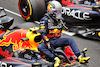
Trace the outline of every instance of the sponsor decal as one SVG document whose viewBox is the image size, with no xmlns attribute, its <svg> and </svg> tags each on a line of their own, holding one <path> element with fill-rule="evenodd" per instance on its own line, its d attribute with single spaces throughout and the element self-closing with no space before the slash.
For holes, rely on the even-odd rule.
<svg viewBox="0 0 100 67">
<path fill-rule="evenodd" d="M 12 65 L 8 65 L 8 64 L 0 61 L 0 67 L 14 67 Z"/>
<path fill-rule="evenodd" d="M 67 5 L 73 5 L 74 3 L 74 1 L 68 0 L 62 0 L 62 2 L 61 0 L 62 4 Z"/>
<path fill-rule="evenodd" d="M 6 58 L 8 57 L 12 57 L 13 56 L 13 52 L 12 51 L 10 55 L 9 52 L 6 48 L 4 52 L 3 50 L 0 46 L 0 55 L 1 55 Z"/>
<path fill-rule="evenodd" d="M 49 30 L 49 34 L 54 33 L 60 33 L 62 31 L 58 29 L 53 29 L 55 30 Z"/>
<path fill-rule="evenodd" d="M 12 44 L 13 52 L 14 52 L 21 49 L 28 48 L 26 49 L 31 48 L 32 48 L 28 42 L 27 41 L 23 41 L 20 39 L 26 37 L 27 30 L 21 29 L 20 30 L 10 31 L 6 32 L 0 40 L 0 46 L 3 47 L 3 46 L 8 47 Z M 23 32 L 24 32 L 24 33 L 23 34 Z M 25 34 L 25 32 L 26 32 L 26 33 Z M 17 36 L 16 37 L 16 35 L 17 35 Z"/>
<path fill-rule="evenodd" d="M 55 30 L 49 30 L 49 34 L 47 34 L 48 39 L 49 38 L 54 37 L 60 37 L 61 35 L 61 30 L 57 29 L 53 29 Z M 52 35 L 51 36 L 51 34 L 52 34 Z"/>
<path fill-rule="evenodd" d="M 91 20 L 90 15 L 88 12 L 84 12 L 77 10 L 71 10 L 71 9 L 66 7 L 62 7 L 63 9 L 62 14 L 64 14 L 68 16 L 70 16 L 77 19 L 84 20 Z"/>
</svg>

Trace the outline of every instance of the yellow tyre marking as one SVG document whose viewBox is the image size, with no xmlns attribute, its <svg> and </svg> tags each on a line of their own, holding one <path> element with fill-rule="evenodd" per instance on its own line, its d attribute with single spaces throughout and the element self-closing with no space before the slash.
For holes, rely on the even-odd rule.
<svg viewBox="0 0 100 67">
<path fill-rule="evenodd" d="M 29 4 L 30 12 L 30 16 L 25 19 L 28 20 L 29 20 L 31 15 L 32 15 L 32 9 L 30 1 L 31 0 L 27 0 L 28 4 Z"/>
</svg>

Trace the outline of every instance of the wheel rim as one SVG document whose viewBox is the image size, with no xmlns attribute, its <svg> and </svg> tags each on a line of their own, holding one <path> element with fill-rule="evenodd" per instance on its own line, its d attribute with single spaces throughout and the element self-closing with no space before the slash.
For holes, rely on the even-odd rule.
<svg viewBox="0 0 100 67">
<path fill-rule="evenodd" d="M 30 14 L 30 8 L 29 4 L 27 0 L 19 0 L 19 10 L 23 18 L 28 18 Z"/>
</svg>

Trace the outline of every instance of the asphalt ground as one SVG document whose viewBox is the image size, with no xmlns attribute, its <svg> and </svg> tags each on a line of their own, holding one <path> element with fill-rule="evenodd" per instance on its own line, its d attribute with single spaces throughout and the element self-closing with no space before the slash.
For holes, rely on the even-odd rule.
<svg viewBox="0 0 100 67">
<path fill-rule="evenodd" d="M 91 57 L 91 59 L 89 61 L 89 67 L 100 67 L 100 58 L 99 60 L 100 56 L 100 41 L 98 40 L 88 39 L 83 37 L 75 36 L 69 36 L 65 34 L 62 34 L 62 39 L 64 36 L 64 38 L 68 37 L 69 38 L 73 38 L 75 41 L 80 50 L 80 51 L 84 48 L 88 48 L 87 54 L 86 55 Z M 13 28 L 13 27 L 22 23 L 26 23 L 21 17 L 17 15 L 12 13 L 12 12 L 16 13 L 20 15 L 18 8 L 18 0 L 0 0 L 0 7 L 4 7 L 4 8 L 9 10 L 13 12 L 6 11 L 7 15 L 13 17 L 14 18 L 14 22 L 12 26 L 9 28 Z M 39 25 L 35 23 L 34 23 L 37 27 Z"/>
</svg>

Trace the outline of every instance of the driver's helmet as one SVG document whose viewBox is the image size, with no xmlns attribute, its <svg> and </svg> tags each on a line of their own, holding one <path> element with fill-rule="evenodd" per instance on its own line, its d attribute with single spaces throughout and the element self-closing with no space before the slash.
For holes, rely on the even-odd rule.
<svg viewBox="0 0 100 67">
<path fill-rule="evenodd" d="M 62 19 L 62 5 L 57 1 L 49 1 L 48 5 L 47 6 L 47 13 L 53 17 L 53 18 L 58 19 Z"/>
</svg>

